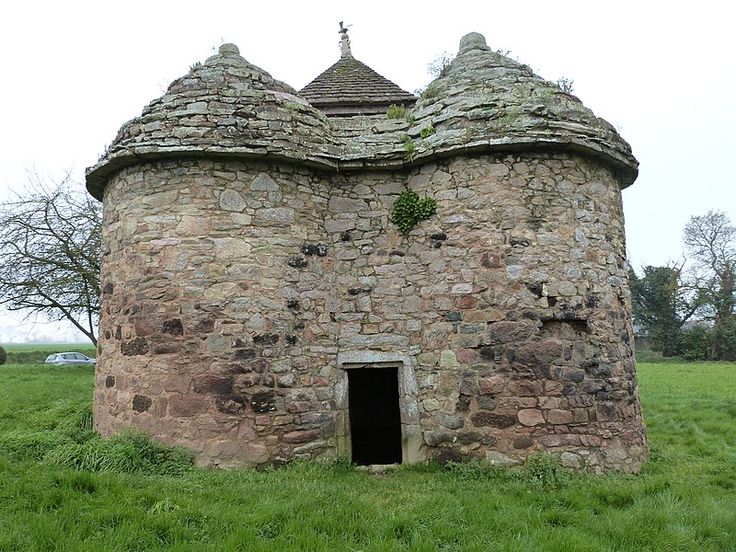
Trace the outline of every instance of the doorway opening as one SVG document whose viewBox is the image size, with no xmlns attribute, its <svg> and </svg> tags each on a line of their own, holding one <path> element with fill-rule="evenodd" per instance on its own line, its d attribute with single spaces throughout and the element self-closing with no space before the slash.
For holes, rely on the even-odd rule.
<svg viewBox="0 0 736 552">
<path fill-rule="evenodd" d="M 360 465 L 402 463 L 401 428 L 397 367 L 369 367 L 348 369 L 348 380 L 349 416 L 353 463 Z"/>
</svg>

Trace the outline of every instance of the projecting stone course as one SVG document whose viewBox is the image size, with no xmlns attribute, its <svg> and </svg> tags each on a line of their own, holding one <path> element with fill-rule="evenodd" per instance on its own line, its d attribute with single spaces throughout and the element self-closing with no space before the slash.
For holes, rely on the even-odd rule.
<svg viewBox="0 0 736 552">
<path fill-rule="evenodd" d="M 416 105 L 414 122 L 390 120 L 381 115 L 328 118 L 284 85 L 242 59 L 230 45 L 177 81 L 137 119 L 126 124 L 104 158 L 88 174 L 89 190 L 104 201 L 101 319 L 95 397 L 95 428 L 107 435 L 134 426 L 163 441 L 188 447 L 201 465 L 252 466 L 351 454 L 347 369 L 371 365 L 397 367 L 403 462 L 483 459 L 511 465 L 542 449 L 559 454 L 564 465 L 577 469 L 637 471 L 648 454 L 636 382 L 620 189 L 637 174 L 627 143 L 573 97 L 553 89 L 525 67 L 489 50 L 475 38 L 466 42 L 450 69 Z M 405 236 L 390 221 L 391 206 L 404 189 L 436 199 L 437 211 Z M 436 130 L 408 160 L 403 153 L 402 135 L 416 136 L 430 121 Z"/>
</svg>

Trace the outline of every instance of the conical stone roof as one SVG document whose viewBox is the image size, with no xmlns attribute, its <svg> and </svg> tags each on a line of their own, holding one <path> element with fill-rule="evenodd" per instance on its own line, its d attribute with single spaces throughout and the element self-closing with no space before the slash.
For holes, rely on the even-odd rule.
<svg viewBox="0 0 736 552">
<path fill-rule="evenodd" d="M 528 66 L 502 55 L 488 47 L 484 37 L 478 33 L 470 33 L 461 39 L 459 52 L 440 77 L 428 85 L 411 113 L 416 125 L 409 132 L 410 137 L 419 129 L 430 125 L 437 131 L 416 148 L 417 161 L 430 150 L 435 153 L 452 149 L 509 151 L 530 150 L 574 151 L 594 157 L 615 169 L 624 187 L 632 183 L 637 176 L 638 163 L 632 154 L 630 146 L 608 122 L 598 117 L 575 96 L 535 74 Z"/>
<path fill-rule="evenodd" d="M 339 98 L 336 90 L 357 87 L 358 75 L 370 75 L 379 92 L 369 91 L 364 80 L 360 92 L 367 101 L 383 101 L 382 115 L 327 117 L 317 106 L 307 87 L 300 94 L 242 58 L 234 44 L 222 45 L 220 52 L 172 83 L 165 95 L 151 102 L 139 117 L 125 123 L 99 162 L 87 170 L 87 188 L 94 197 L 101 198 L 108 178 L 122 167 L 151 160 L 176 157 L 262 158 L 285 160 L 332 171 L 376 169 L 399 169 L 451 155 L 506 151 L 549 151 L 572 152 L 594 158 L 614 170 L 623 188 L 633 183 L 639 166 L 629 146 L 612 125 L 598 117 L 576 97 L 534 74 L 529 67 L 490 50 L 481 34 L 472 33 L 462 38 L 459 51 L 442 76 L 429 84 L 405 119 L 389 119 L 384 115 L 387 105 L 412 97 L 351 56 L 345 56 L 313 82 L 322 87 L 322 99 Z M 358 91 L 347 97 L 361 105 Z M 329 71 L 336 66 L 346 71 Z"/>
<path fill-rule="evenodd" d="M 108 176 L 125 166 L 149 160 L 187 156 L 232 157 L 272 157 L 312 164 L 312 157 L 336 155 L 337 151 L 330 141 L 331 134 L 326 116 L 297 95 L 292 87 L 273 78 L 270 74 L 242 58 L 235 44 L 222 44 L 217 54 L 207 59 L 204 64 L 195 64 L 188 74 L 174 81 L 163 96 L 151 102 L 139 116 L 124 124 L 99 162 L 87 171 L 87 188 L 94 197 L 100 199 Z"/>
</svg>

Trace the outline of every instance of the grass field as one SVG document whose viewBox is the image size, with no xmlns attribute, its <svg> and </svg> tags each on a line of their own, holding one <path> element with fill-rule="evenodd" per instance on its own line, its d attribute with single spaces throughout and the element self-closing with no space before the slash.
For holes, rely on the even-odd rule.
<svg viewBox="0 0 736 552">
<path fill-rule="evenodd" d="M 342 464 L 301 463 L 273 471 L 213 471 L 189 468 L 183 455 L 156 446 L 134 434 L 108 442 L 95 437 L 89 428 L 93 371 L 86 367 L 0 366 L 0 551 L 69 550 L 244 550 L 432 551 L 545 550 L 573 551 L 642 550 L 736 550 L 736 364 L 641 364 L 639 370 L 643 403 L 653 457 L 639 476 L 569 474 L 542 456 L 522 470 L 496 469 L 482 464 L 405 467 L 378 477 Z"/>
</svg>

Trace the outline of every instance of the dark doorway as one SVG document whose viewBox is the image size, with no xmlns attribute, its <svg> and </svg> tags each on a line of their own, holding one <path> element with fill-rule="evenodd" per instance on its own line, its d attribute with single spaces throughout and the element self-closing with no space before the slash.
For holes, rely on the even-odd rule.
<svg viewBox="0 0 736 552">
<path fill-rule="evenodd" d="M 400 412 L 398 398 L 398 371 L 397 367 L 379 368 L 348 368 L 349 413 L 353 463 L 361 465 L 402 463 Z"/>
</svg>

